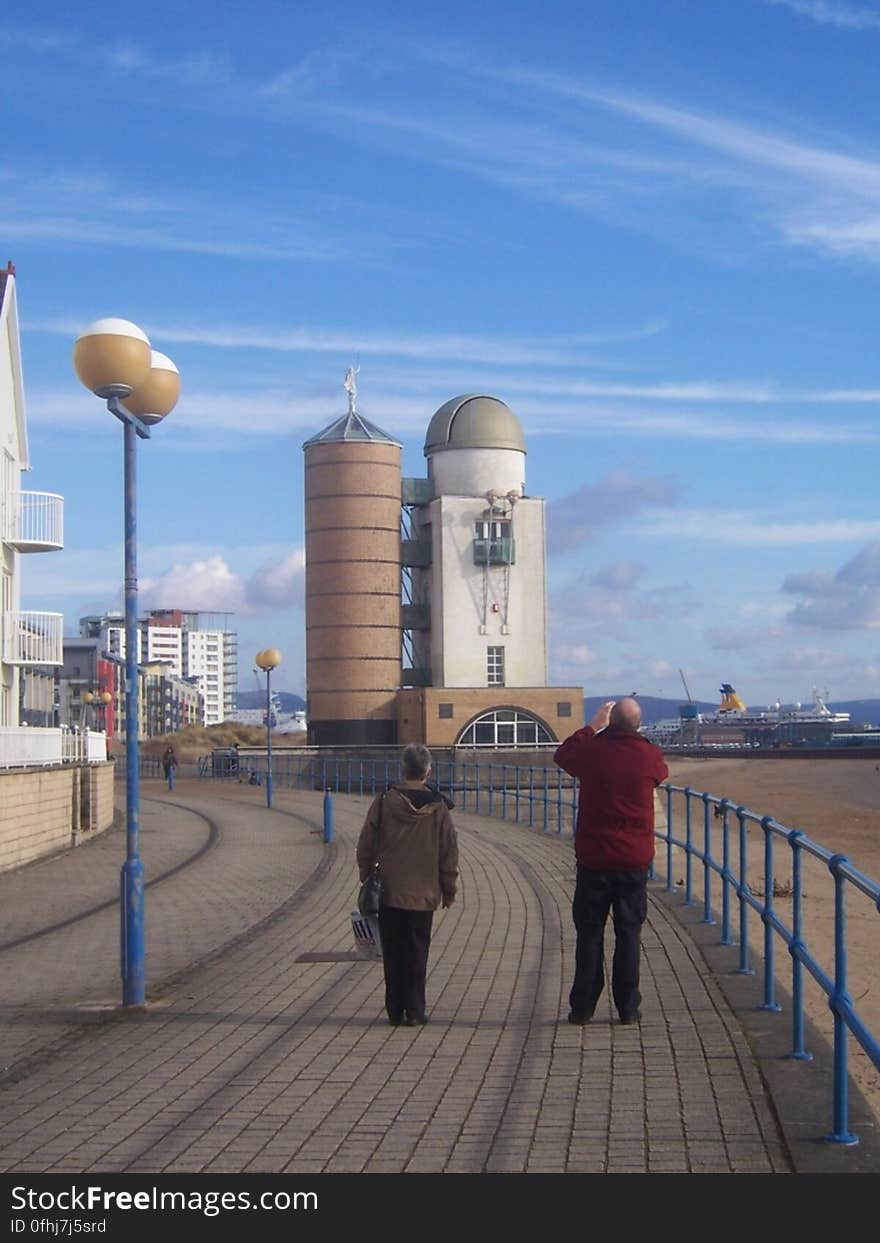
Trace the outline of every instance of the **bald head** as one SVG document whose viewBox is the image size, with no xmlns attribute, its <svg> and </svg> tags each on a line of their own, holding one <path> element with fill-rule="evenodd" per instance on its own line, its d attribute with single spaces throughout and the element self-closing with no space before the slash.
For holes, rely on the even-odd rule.
<svg viewBox="0 0 880 1243">
<path fill-rule="evenodd" d="M 610 717 L 610 725 L 633 732 L 638 731 L 642 720 L 642 714 L 640 706 L 635 699 L 628 697 L 616 702 L 611 710 Z"/>
</svg>

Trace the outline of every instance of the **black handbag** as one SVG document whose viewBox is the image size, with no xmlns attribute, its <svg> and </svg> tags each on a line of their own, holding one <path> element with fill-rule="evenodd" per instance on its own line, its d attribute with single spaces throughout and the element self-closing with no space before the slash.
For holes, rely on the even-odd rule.
<svg viewBox="0 0 880 1243">
<path fill-rule="evenodd" d="M 369 916 L 378 917 L 382 902 L 382 878 L 377 861 L 366 879 L 361 885 L 358 897 L 357 905 L 359 913 L 363 916 Z"/>
<path fill-rule="evenodd" d="M 378 917 L 382 904 L 383 882 L 378 859 L 374 864 L 368 876 L 362 883 L 359 891 L 357 903 L 358 912 L 363 916 L 369 916 Z M 379 812 L 378 831 L 381 835 L 382 815 L 382 810 L 384 798 L 384 793 L 379 802 Z"/>
</svg>

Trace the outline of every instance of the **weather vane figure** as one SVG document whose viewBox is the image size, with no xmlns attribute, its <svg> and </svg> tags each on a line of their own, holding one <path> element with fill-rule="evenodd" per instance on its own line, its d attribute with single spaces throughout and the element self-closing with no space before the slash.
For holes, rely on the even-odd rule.
<svg viewBox="0 0 880 1243">
<path fill-rule="evenodd" d="M 348 394 L 349 406 L 349 415 L 356 414 L 356 376 L 359 371 L 359 367 L 349 367 L 346 372 L 343 386 Z"/>
</svg>

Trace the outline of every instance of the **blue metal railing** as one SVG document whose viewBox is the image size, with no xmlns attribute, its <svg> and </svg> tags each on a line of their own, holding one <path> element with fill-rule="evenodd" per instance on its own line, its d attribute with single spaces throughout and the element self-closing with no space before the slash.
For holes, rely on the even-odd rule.
<svg viewBox="0 0 880 1243">
<path fill-rule="evenodd" d="M 880 885 L 856 869 L 844 855 L 834 854 L 796 830 L 715 795 L 664 782 L 666 828 L 655 833 L 665 848 L 665 889 L 674 893 L 673 848 L 685 851 L 684 904 L 699 906 L 694 890 L 694 866 L 702 867 L 702 923 L 714 926 L 713 884 L 720 880 L 721 945 L 739 948 L 737 973 L 751 975 L 748 914 L 753 910 L 763 924 L 761 1009 L 780 1011 L 775 995 L 775 951 L 779 937 L 786 946 L 792 961 L 792 1059 L 808 1060 L 813 1056 L 805 1049 L 804 969 L 824 991 L 833 1016 L 833 1130 L 824 1137 L 833 1143 L 852 1144 L 859 1142 L 848 1126 L 848 1037 L 851 1033 L 876 1068 L 880 1069 L 880 1043 L 857 1013 L 847 987 L 846 902 L 852 889 L 865 894 L 880 911 Z M 579 783 L 554 766 L 538 767 L 454 759 L 434 762 L 432 777 L 440 789 L 452 797 L 462 811 L 499 817 L 561 835 L 575 833 Z M 371 795 L 397 780 L 398 764 L 388 757 L 365 759 L 350 756 L 306 752 L 272 756 L 272 777 L 276 788 L 325 790 L 325 816 L 328 791 Z M 804 940 L 802 866 L 805 854 L 824 865 L 834 885 L 834 972 L 825 971 Z M 242 756 L 235 772 L 207 757 L 199 763 L 199 775 L 241 780 L 266 778 L 266 755 Z M 775 906 L 777 870 L 774 848 L 778 842 L 789 845 L 792 872 L 790 928 L 780 917 Z M 763 840 L 763 894 L 755 893 L 747 881 L 750 826 L 760 830 Z M 713 854 L 713 822 L 720 820 L 721 859 Z M 732 928 L 734 904 L 738 913 L 737 936 Z M 695 840 L 701 811 L 702 843 Z"/>
</svg>

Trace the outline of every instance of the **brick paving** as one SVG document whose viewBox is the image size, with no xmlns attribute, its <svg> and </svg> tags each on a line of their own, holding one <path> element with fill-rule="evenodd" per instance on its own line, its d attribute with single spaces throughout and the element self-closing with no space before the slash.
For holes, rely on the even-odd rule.
<svg viewBox="0 0 880 1243">
<path fill-rule="evenodd" d="M 570 840 L 456 811 L 461 851 L 460 899 L 435 917 L 428 983 L 430 1022 L 425 1028 L 392 1028 L 385 1022 L 381 963 L 365 961 L 299 961 L 299 955 L 349 951 L 357 881 L 353 848 L 369 799 L 339 795 L 335 800 L 335 842 L 322 843 L 322 793 L 276 791 L 276 809 L 266 810 L 262 788 L 183 780 L 172 795 L 158 782 L 144 781 L 143 851 L 148 880 L 181 867 L 146 890 L 149 1006 L 141 1013 L 118 1010 L 118 913 L 114 905 L 68 924 L 64 921 L 116 896 L 125 840 L 119 830 L 55 858 L 0 876 L 0 945 L 1 978 L 0 1169 L 5 1172 L 273 1173 L 278 1172 L 791 1172 L 794 1166 L 748 1038 L 686 930 L 662 902 L 652 902 L 644 935 L 643 1022 L 626 1028 L 613 1021 L 607 990 L 593 1023 L 582 1028 L 565 1023 L 574 949 L 570 910 L 574 866 Z M 31 935 L 51 923 L 65 925 L 43 936 Z"/>
</svg>

